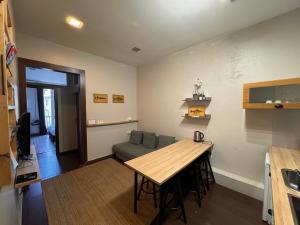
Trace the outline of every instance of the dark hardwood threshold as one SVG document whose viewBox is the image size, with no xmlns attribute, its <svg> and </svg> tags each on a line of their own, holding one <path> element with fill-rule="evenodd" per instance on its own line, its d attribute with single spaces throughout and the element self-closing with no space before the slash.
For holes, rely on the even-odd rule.
<svg viewBox="0 0 300 225">
<path fill-rule="evenodd" d="M 113 156 L 113 154 L 106 156 L 92 160 L 86 162 L 85 165 L 90 165 L 98 162 L 106 159 L 114 157 Z"/>
<path fill-rule="evenodd" d="M 65 155 L 72 154 L 76 152 L 80 153 L 79 150 L 80 149 L 71 149 L 73 150 L 63 151 L 65 152 L 60 152 L 59 155 Z"/>
</svg>

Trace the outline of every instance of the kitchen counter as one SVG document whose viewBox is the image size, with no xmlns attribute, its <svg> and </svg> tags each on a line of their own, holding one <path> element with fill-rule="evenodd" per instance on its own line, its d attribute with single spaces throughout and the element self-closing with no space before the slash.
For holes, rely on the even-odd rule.
<svg viewBox="0 0 300 225">
<path fill-rule="evenodd" d="M 285 168 L 292 169 L 292 170 L 296 169 L 300 170 L 300 150 L 296 150 L 277 147 L 271 147 L 270 150 L 271 172 L 273 198 L 274 219 L 276 225 L 291 225 L 295 224 L 293 218 L 292 210 L 290 206 L 288 195 L 289 194 L 300 197 L 300 192 L 295 191 L 286 186 L 280 169 Z"/>
</svg>

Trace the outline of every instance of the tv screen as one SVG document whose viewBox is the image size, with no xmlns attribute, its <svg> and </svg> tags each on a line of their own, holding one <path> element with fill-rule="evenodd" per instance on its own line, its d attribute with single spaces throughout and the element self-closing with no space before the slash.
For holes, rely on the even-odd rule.
<svg viewBox="0 0 300 225">
<path fill-rule="evenodd" d="M 17 144 L 19 156 L 22 158 L 25 158 L 30 156 L 30 113 L 25 113 L 23 114 L 22 114 L 17 123 Z"/>
</svg>

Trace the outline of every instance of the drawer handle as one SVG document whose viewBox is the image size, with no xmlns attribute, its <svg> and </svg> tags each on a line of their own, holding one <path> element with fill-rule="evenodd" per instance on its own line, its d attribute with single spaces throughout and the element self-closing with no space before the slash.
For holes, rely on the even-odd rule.
<svg viewBox="0 0 300 225">
<path fill-rule="evenodd" d="M 273 214 L 273 210 L 272 209 L 268 209 L 268 213 L 271 217 Z"/>
</svg>

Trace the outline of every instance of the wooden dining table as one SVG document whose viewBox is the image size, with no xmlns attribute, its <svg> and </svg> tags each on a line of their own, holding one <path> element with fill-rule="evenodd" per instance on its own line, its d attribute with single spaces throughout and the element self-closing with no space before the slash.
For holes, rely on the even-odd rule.
<svg viewBox="0 0 300 225">
<path fill-rule="evenodd" d="M 136 158 L 125 162 L 125 165 L 134 171 L 134 213 L 137 213 L 138 180 L 138 174 L 144 177 L 153 182 L 160 187 L 159 189 L 160 195 L 159 212 L 157 217 L 158 219 L 158 224 L 161 224 L 162 222 L 164 211 L 163 201 L 164 189 L 164 184 L 183 170 L 200 157 L 206 152 L 213 148 L 213 143 L 199 143 L 195 142 L 191 139 L 184 139 L 160 149 Z"/>
</svg>

